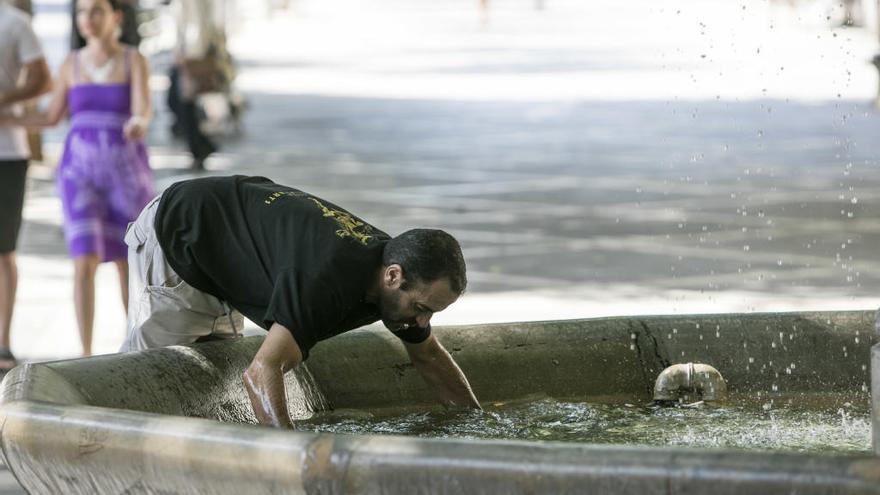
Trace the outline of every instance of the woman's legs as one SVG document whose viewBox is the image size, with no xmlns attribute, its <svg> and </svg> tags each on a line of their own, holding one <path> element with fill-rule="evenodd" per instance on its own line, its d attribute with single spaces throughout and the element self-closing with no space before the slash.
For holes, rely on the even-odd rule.
<svg viewBox="0 0 880 495">
<path fill-rule="evenodd" d="M 95 310 L 95 280 L 99 259 L 97 255 L 83 255 L 74 258 L 75 273 L 74 278 L 74 301 L 83 352 L 83 356 L 90 356 L 92 352 L 92 340 Z M 119 277 L 123 307 L 126 313 L 128 308 L 128 262 L 124 259 L 118 259 L 114 261 Z M 2 335 L 0 335 L 0 345 L 2 345 Z"/>
<path fill-rule="evenodd" d="M 91 254 L 74 257 L 74 302 L 82 346 L 83 356 L 92 356 L 92 339 L 95 309 L 95 276 L 99 260 L 98 256 Z"/>
</svg>

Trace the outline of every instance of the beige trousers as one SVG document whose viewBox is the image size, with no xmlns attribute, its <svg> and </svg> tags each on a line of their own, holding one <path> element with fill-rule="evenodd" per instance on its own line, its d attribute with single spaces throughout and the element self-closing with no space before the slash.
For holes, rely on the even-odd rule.
<svg viewBox="0 0 880 495">
<path fill-rule="evenodd" d="M 128 334 L 119 352 L 127 352 L 179 344 L 189 344 L 197 341 L 239 336 L 243 327 L 243 316 L 216 297 L 195 288 L 183 281 L 167 262 L 156 235 L 154 223 L 160 196 L 148 204 L 133 223 L 129 224 L 125 239 L 128 249 L 129 279 L 129 302 L 127 324 Z"/>
</svg>

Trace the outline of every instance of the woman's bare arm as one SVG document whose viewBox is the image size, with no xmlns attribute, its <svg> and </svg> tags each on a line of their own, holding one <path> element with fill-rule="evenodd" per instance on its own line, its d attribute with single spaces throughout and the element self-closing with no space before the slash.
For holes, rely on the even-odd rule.
<svg viewBox="0 0 880 495">
<path fill-rule="evenodd" d="M 131 62 L 131 112 L 132 116 L 124 127 L 124 132 L 127 139 L 132 140 L 143 140 L 152 117 L 152 106 L 149 85 L 150 72 L 149 65 L 145 57 L 135 50 L 132 55 Z"/>
</svg>

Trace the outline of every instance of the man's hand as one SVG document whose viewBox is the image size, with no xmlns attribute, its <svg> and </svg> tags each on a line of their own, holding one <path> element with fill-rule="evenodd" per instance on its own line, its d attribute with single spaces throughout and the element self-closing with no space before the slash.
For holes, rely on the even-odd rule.
<svg viewBox="0 0 880 495">
<path fill-rule="evenodd" d="M 288 329 L 278 323 L 274 323 L 251 364 L 242 377 L 256 417 L 259 424 L 285 428 L 294 428 L 288 410 L 283 376 L 286 372 L 298 366 L 302 361 L 301 350 Z"/>
<path fill-rule="evenodd" d="M 435 337 L 431 334 L 424 342 L 417 344 L 404 343 L 407 351 L 413 364 L 446 407 L 452 407 L 482 409 L 472 390 L 464 374 L 450 355 Z"/>
</svg>

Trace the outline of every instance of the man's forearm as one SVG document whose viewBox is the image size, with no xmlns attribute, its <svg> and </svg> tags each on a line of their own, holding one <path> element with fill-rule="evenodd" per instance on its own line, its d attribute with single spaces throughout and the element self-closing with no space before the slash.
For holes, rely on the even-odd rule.
<svg viewBox="0 0 880 495">
<path fill-rule="evenodd" d="M 31 129 L 40 129 L 46 127 L 53 127 L 56 123 L 45 112 L 39 112 L 41 113 L 28 114 L 20 117 L 10 116 L 0 116 L 0 126 L 10 126 L 8 125 L 24 127 Z"/>
<path fill-rule="evenodd" d="M 9 105 L 32 99 L 46 92 L 44 88 L 33 86 L 21 86 L 0 93 L 0 106 Z"/>
<path fill-rule="evenodd" d="M 268 369 L 264 366 L 256 366 L 252 365 L 244 374 L 243 378 L 256 418 L 260 424 L 265 425 L 292 429 L 293 425 L 288 412 L 282 369 Z"/>
<path fill-rule="evenodd" d="M 424 379 L 436 392 L 443 404 L 448 407 L 465 407 L 477 409 L 482 409 L 473 392 L 464 374 L 449 353 L 437 342 L 430 352 L 420 359 L 413 359 L 413 363 Z"/>
<path fill-rule="evenodd" d="M 284 382 L 284 373 L 294 369 L 303 361 L 303 355 L 291 332 L 281 324 L 274 322 L 250 365 L 242 377 L 256 418 L 260 424 L 286 428 L 293 428 L 287 405 Z"/>
<path fill-rule="evenodd" d="M 6 91 L 0 92 L 0 106 L 10 105 L 35 98 L 47 92 L 51 89 L 51 77 L 43 59 L 28 65 L 27 72 L 24 83 Z"/>
</svg>

